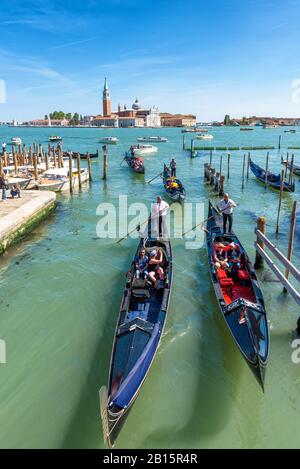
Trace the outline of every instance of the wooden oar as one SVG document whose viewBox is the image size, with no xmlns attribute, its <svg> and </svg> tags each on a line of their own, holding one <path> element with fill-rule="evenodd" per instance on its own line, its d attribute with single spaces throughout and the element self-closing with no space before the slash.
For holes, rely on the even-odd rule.
<svg viewBox="0 0 300 469">
<path fill-rule="evenodd" d="M 202 225 L 208 221 L 214 218 L 216 216 L 214 215 L 213 215 L 208 218 L 204 220 L 200 223 L 196 225 L 191 229 L 186 232 L 182 235 L 183 237 L 188 233 L 191 231 L 195 230 L 198 226 Z M 221 211 L 219 210 L 215 207 L 215 209 L 218 213 L 220 215 L 226 210 L 230 207 L 227 207 Z"/>
<path fill-rule="evenodd" d="M 120 164 L 120 167 L 124 161 L 125 161 L 126 157 L 127 156 L 125 156 Z"/>
<path fill-rule="evenodd" d="M 160 176 L 162 176 L 163 173 L 162 172 L 160 173 L 152 179 L 149 181 L 145 183 L 149 184 L 150 183 Z"/>
<path fill-rule="evenodd" d="M 118 244 L 120 243 L 133 233 L 136 231 L 140 231 L 141 226 L 142 226 L 148 222 L 149 222 L 150 216 L 149 216 L 147 220 L 146 220 L 142 223 L 137 225 L 136 228 L 135 228 L 124 237 L 120 239 L 115 243 Z"/>
</svg>

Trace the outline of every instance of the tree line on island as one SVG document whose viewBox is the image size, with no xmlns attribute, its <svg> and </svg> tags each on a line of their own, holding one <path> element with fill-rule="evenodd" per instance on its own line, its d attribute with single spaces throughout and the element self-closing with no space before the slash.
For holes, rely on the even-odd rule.
<svg viewBox="0 0 300 469">
<path fill-rule="evenodd" d="M 70 122 L 68 123 L 71 125 L 77 125 L 81 122 L 83 121 L 83 116 L 78 114 L 76 111 L 72 116 L 72 113 L 65 113 L 62 111 L 55 111 L 46 116 L 45 114 L 45 120 L 55 120 L 61 120 L 65 119 Z"/>
</svg>

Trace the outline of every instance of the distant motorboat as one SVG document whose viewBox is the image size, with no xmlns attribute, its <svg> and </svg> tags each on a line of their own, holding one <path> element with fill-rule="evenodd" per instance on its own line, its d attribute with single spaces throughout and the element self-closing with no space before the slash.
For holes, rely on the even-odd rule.
<svg viewBox="0 0 300 469">
<path fill-rule="evenodd" d="M 295 129 L 291 129 L 283 131 L 286 133 L 294 133 L 292 134 L 296 133 L 296 130 Z"/>
<path fill-rule="evenodd" d="M 105 144 L 116 144 L 120 141 L 115 137 L 104 137 L 98 142 Z"/>
<path fill-rule="evenodd" d="M 212 140 L 214 137 L 210 134 L 206 134 L 202 133 L 198 135 L 194 138 L 201 140 Z"/>
<path fill-rule="evenodd" d="M 134 155 L 138 156 L 142 156 L 147 154 L 156 153 L 158 150 L 158 148 L 154 146 L 150 145 L 139 145 L 135 147 L 132 147 L 132 152 L 133 150 Z"/>
<path fill-rule="evenodd" d="M 272 124 L 264 124 L 263 127 L 265 129 L 272 129 L 280 127 L 278 126 L 280 125 L 274 123 Z"/>
<path fill-rule="evenodd" d="M 52 142 L 61 141 L 62 139 L 62 137 L 60 136 L 50 136 L 49 141 Z"/>
<path fill-rule="evenodd" d="M 11 144 L 14 145 L 21 145 L 22 143 L 22 142 L 21 138 L 17 137 L 12 137 L 11 140 Z"/>
<path fill-rule="evenodd" d="M 156 136 L 150 136 L 148 137 L 141 137 L 137 138 L 137 141 L 142 142 L 149 142 L 164 143 L 168 141 L 168 139 L 164 137 Z"/>
<path fill-rule="evenodd" d="M 204 133 L 208 132 L 208 130 L 204 128 L 198 127 L 194 127 L 192 128 L 187 128 L 182 130 L 182 133 L 200 133 L 198 132 Z"/>
<path fill-rule="evenodd" d="M 251 128 L 240 128 L 240 131 L 252 131 L 255 129 Z"/>
</svg>

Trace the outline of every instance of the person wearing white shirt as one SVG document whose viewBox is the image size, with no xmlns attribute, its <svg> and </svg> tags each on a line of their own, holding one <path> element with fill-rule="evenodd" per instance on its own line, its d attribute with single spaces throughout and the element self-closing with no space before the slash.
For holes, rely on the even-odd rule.
<svg viewBox="0 0 300 469">
<path fill-rule="evenodd" d="M 230 199 L 228 194 L 224 194 L 224 198 L 218 203 L 218 207 L 222 213 L 223 217 L 223 232 L 226 233 L 227 223 L 228 222 L 229 227 L 228 231 L 231 235 L 232 231 L 233 219 L 233 208 L 237 207 L 237 204 L 231 199 Z"/>
<path fill-rule="evenodd" d="M 152 205 L 152 211 L 151 215 L 152 225 L 152 231 L 156 232 L 158 235 L 158 237 L 162 237 L 162 235 L 166 234 L 166 229 L 165 218 L 167 214 L 169 208 L 169 204 L 163 200 L 160 196 L 157 197 L 157 201 L 156 203 Z"/>
</svg>

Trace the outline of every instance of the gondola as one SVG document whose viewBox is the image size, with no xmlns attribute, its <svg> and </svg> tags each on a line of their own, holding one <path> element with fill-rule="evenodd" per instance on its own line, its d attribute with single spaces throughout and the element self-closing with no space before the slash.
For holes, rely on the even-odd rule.
<svg viewBox="0 0 300 469">
<path fill-rule="evenodd" d="M 281 163 L 285 166 L 287 166 L 289 170 L 292 170 L 292 173 L 298 176 L 300 176 L 300 166 L 298 165 L 293 164 L 293 168 L 291 162 L 284 160 L 281 156 Z"/>
<path fill-rule="evenodd" d="M 265 183 L 265 181 L 266 171 L 254 163 L 253 163 L 251 159 L 250 160 L 250 168 L 252 172 L 256 177 L 259 181 Z M 267 181 L 267 185 L 276 189 L 280 190 L 281 182 L 281 175 L 275 175 L 272 173 L 268 172 Z M 283 190 L 289 192 L 294 192 L 295 190 L 295 186 L 294 182 L 291 184 L 287 183 L 289 182 L 284 182 Z"/>
<path fill-rule="evenodd" d="M 209 201 L 209 206 L 207 226 L 207 247 L 209 268 L 214 289 L 222 316 L 238 348 L 263 389 L 264 389 L 265 371 L 268 362 L 269 348 L 269 330 L 263 296 L 253 267 L 243 247 L 235 234 L 224 234 L 222 227 L 222 217 Z M 228 270 L 218 267 L 215 262 L 214 255 L 217 244 L 221 242 L 229 260 L 233 249 L 239 251 L 240 263 Z"/>
<path fill-rule="evenodd" d="M 164 163 L 164 170 L 162 174 L 163 182 L 165 190 L 171 200 L 175 202 L 180 202 L 180 203 L 184 202 L 186 195 L 186 191 L 181 182 L 177 177 L 171 176 L 171 170 Z M 174 188 L 170 187 L 174 182 L 178 186 Z"/>
<path fill-rule="evenodd" d="M 144 174 L 145 172 L 144 162 L 142 158 L 143 157 L 139 157 L 132 155 L 128 152 L 126 152 L 124 158 L 124 160 L 133 171 L 140 174 Z"/>
<path fill-rule="evenodd" d="M 147 252 L 160 248 L 163 253 L 163 267 L 166 279 L 160 280 L 156 286 L 151 286 L 149 280 L 137 280 L 134 275 L 135 271 L 133 263 L 130 272 L 127 277 L 127 281 L 119 313 L 113 346 L 110 367 L 108 387 L 102 387 L 100 391 L 100 404 L 104 438 L 109 447 L 113 447 L 118 436 L 147 376 L 159 346 L 166 322 L 171 294 L 172 276 L 172 253 L 170 241 L 160 238 L 151 235 L 151 223 L 149 223 L 147 234 L 141 237 L 136 253 L 136 257 L 143 246 Z"/>
</svg>

